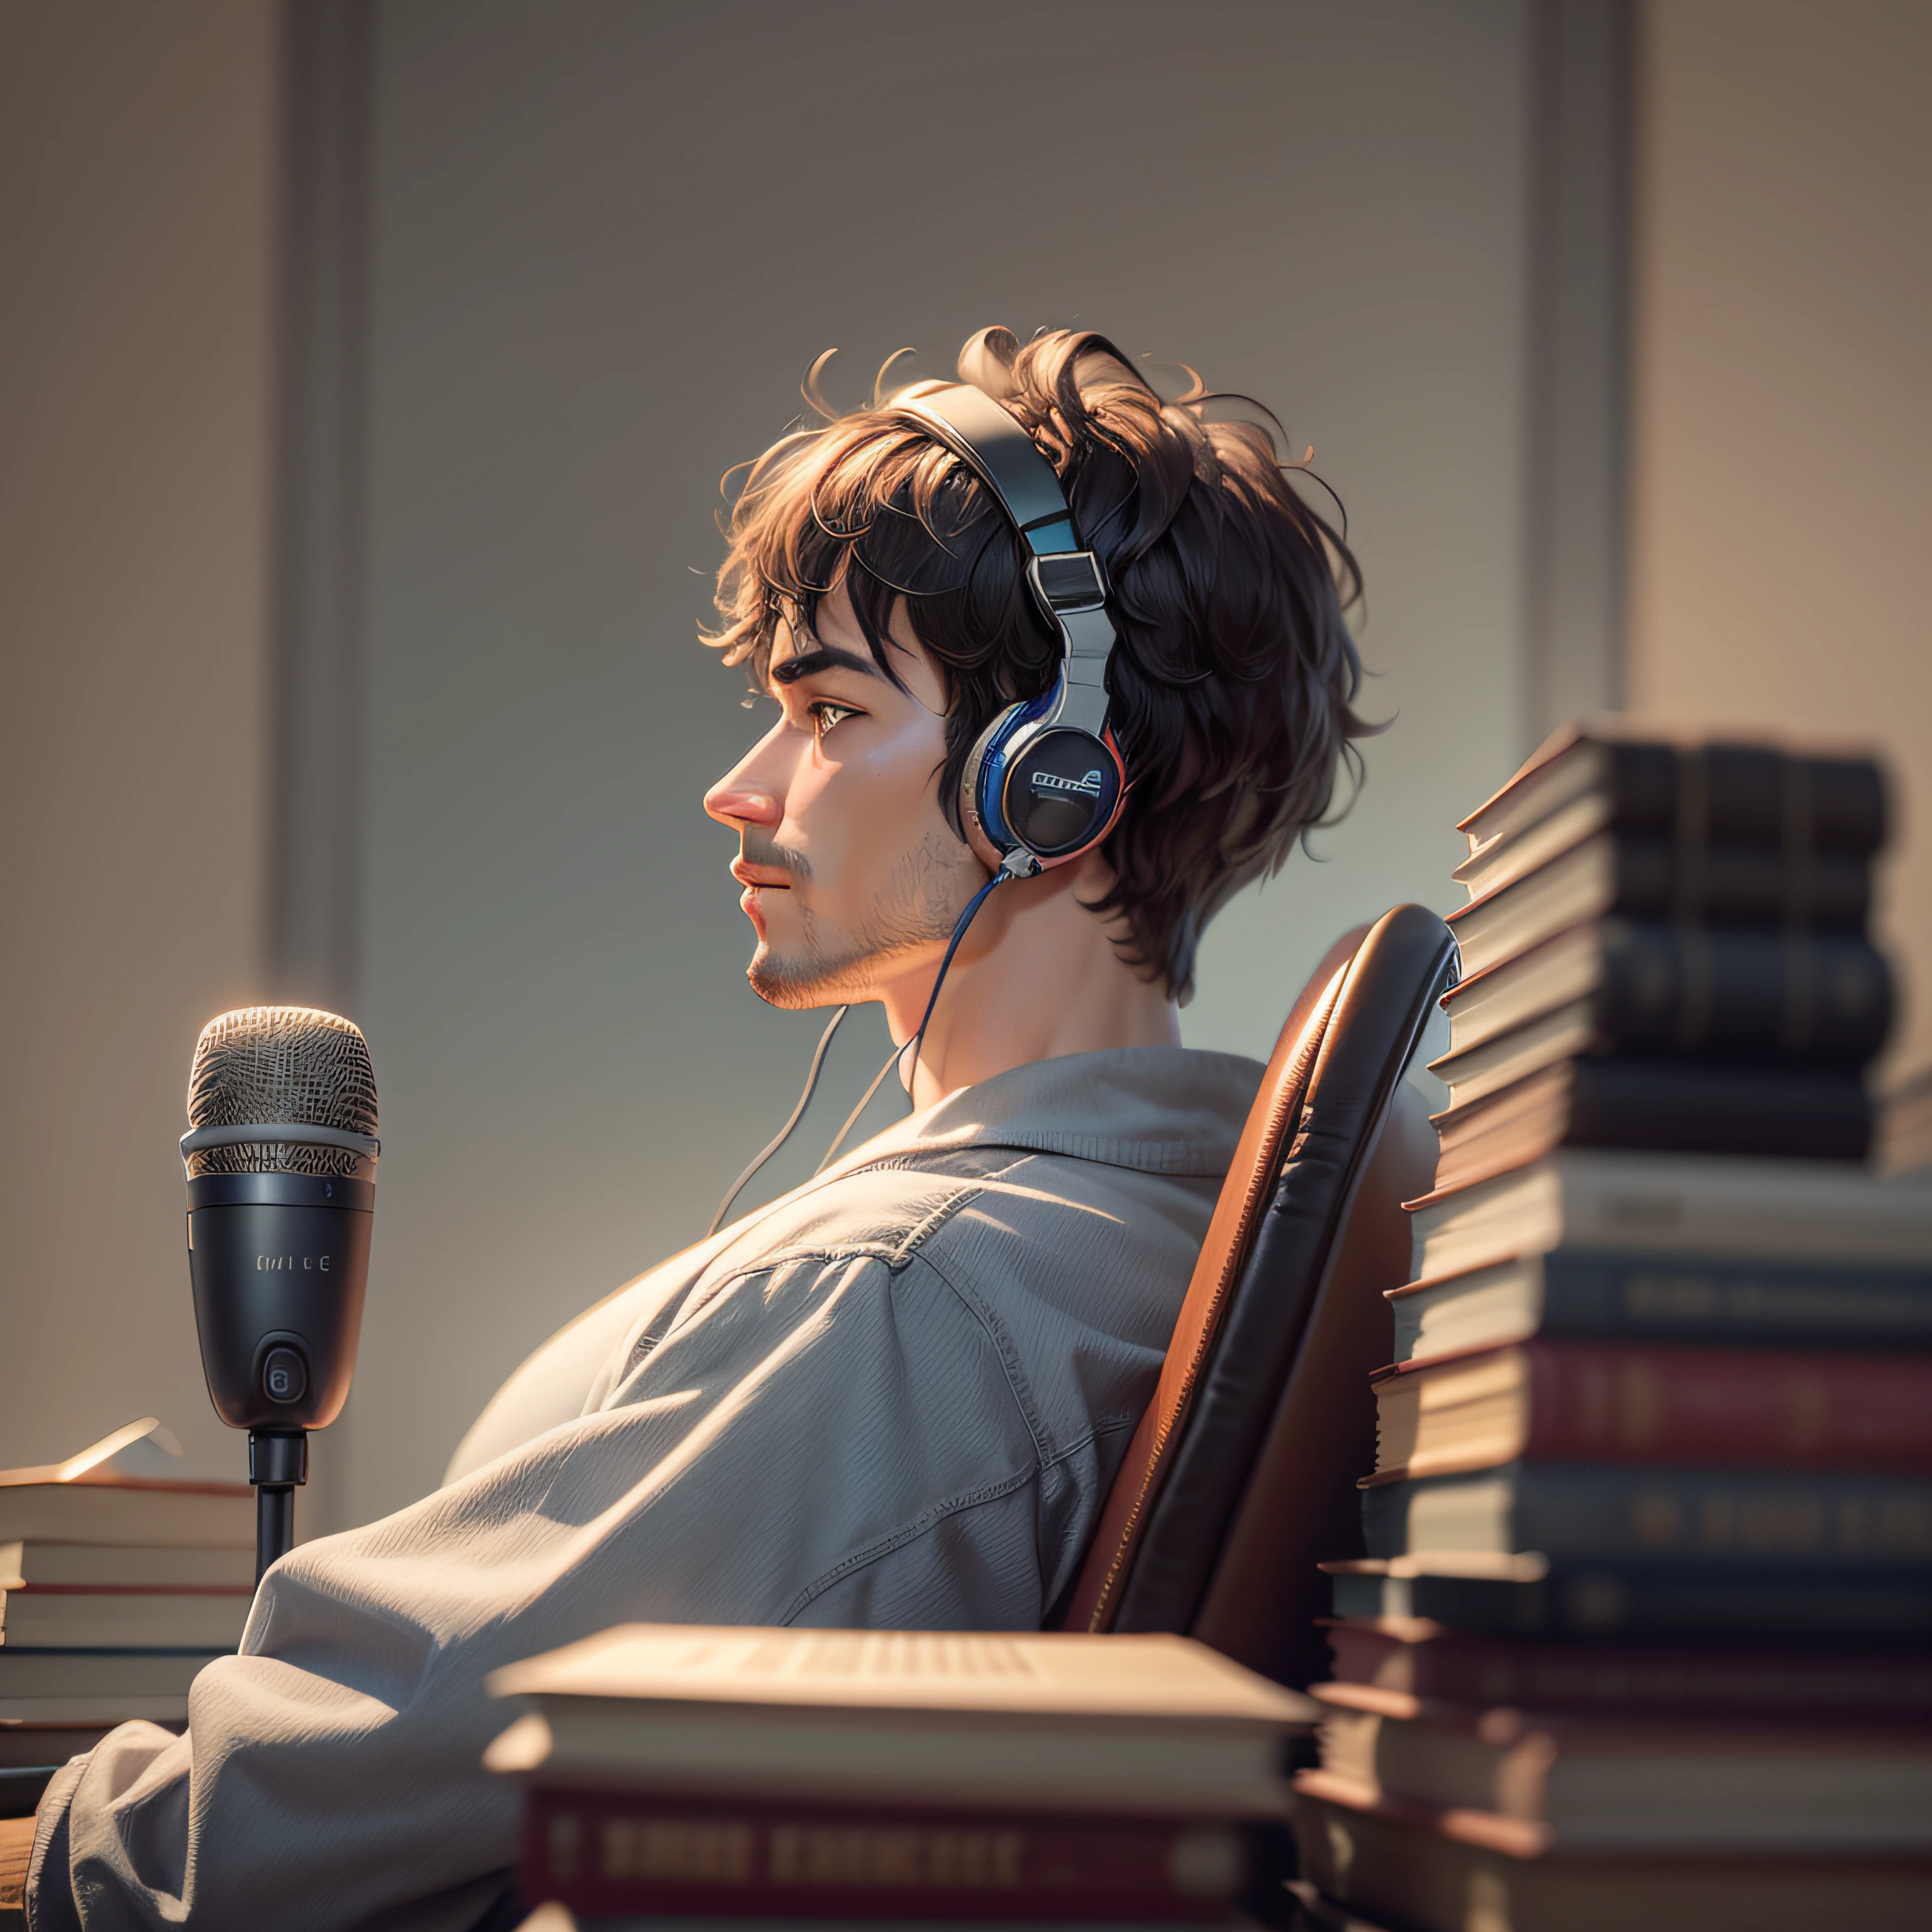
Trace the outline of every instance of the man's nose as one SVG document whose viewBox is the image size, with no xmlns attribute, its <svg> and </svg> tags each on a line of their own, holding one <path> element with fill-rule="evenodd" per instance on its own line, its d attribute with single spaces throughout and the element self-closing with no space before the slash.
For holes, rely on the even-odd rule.
<svg viewBox="0 0 1932 1932">
<path fill-rule="evenodd" d="M 782 722 L 753 747 L 740 762 L 712 785 L 704 796 L 704 809 L 715 820 L 734 826 L 755 825 L 774 829 L 783 819 L 785 794 L 782 774 L 777 768 L 774 755 L 784 730 Z"/>
</svg>

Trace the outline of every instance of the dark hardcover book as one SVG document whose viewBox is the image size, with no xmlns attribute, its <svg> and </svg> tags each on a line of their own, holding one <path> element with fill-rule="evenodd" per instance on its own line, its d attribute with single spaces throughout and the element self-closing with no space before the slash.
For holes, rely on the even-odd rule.
<svg viewBox="0 0 1932 1932">
<path fill-rule="evenodd" d="M 1411 1619 L 1340 1622 L 1328 1628 L 1335 1681 L 1318 1689 L 1323 1698 L 1406 1719 L 1434 1703 L 1616 1712 L 1650 1708 L 1678 1714 L 1923 1726 L 1932 1720 L 1932 1658 L 1840 1648 L 1817 1652 L 1582 1642 L 1544 1642 L 1477 1635 Z"/>
<path fill-rule="evenodd" d="M 1624 830 L 1697 842 L 1870 853 L 1883 844 L 1887 825 L 1886 790 L 1880 768 L 1872 757 L 1786 749 L 1767 743 L 1643 737 L 1606 720 L 1566 724 L 1552 736 L 1502 789 L 1460 824 L 1474 854 L 1499 844 L 1583 798 L 1600 800 L 1604 822 Z"/>
<path fill-rule="evenodd" d="M 1543 1338 L 1426 1362 L 1399 1364 L 1377 1376 L 1378 1465 L 1369 1484 L 1492 1468 L 1520 1458 L 1538 1462 L 1594 1462 L 1743 1468 L 1861 1470 L 1932 1477 L 1932 1357 L 1633 1345 Z"/>
<path fill-rule="evenodd" d="M 1840 1652 L 1850 1646 L 1922 1652 L 1932 1642 L 1932 1570 L 1920 1568 L 1859 1573 L 1821 1567 L 1808 1570 L 1789 1565 L 1557 1561 L 1524 1566 L 1523 1576 L 1450 1574 L 1372 1561 L 1330 1564 L 1332 1615 L 1341 1619 L 1425 1618 L 1452 1630 L 1506 1637 L 1696 1642 L 1722 1646 L 1808 1644 Z"/>
<path fill-rule="evenodd" d="M 1444 997 L 1452 1050 L 1433 1066 L 1442 1078 L 1477 1098 L 1473 1082 L 1504 1084 L 1510 1064 L 1522 1070 L 1575 1052 L 1862 1066 L 1883 1046 L 1894 1012 L 1892 979 L 1884 956 L 1857 932 L 1802 933 L 1609 919 L 1579 926 L 1464 980 Z"/>
<path fill-rule="evenodd" d="M 1633 1562 L 1726 1563 L 1844 1570 L 1921 1568 L 1932 1582 L 1932 1480 L 1881 1474 L 1684 1469 L 1516 1462 L 1479 1473 L 1396 1482 L 1365 1490 L 1360 1499 L 1365 1547 L 1373 1558 L 1449 1552 Z"/>
<path fill-rule="evenodd" d="M 1820 1261 L 1762 1259 L 1708 1255 L 1622 1253 L 1583 1247 L 1514 1258 L 1409 1284 L 1390 1292 L 1396 1363 L 1439 1358 L 1538 1335 L 1584 1340 L 1736 1344 L 1784 1349 L 1932 1348 L 1932 1270 L 1873 1268 Z"/>
<path fill-rule="evenodd" d="M 1482 1099 L 1452 1107 L 1434 1118 L 1441 1142 L 1435 1190 L 1439 1192 L 1524 1166 L 1562 1148 L 1600 1148 L 1747 1155 L 1810 1160 L 1862 1161 L 1871 1143 L 1874 1108 L 1856 1075 L 1612 1058 L 1562 1060 Z"/>
<path fill-rule="evenodd" d="M 1459 943 L 1464 972 L 1473 974 L 1524 952 L 1572 926 L 1600 918 L 1767 926 L 1797 928 L 1863 928 L 1870 905 L 1870 864 L 1868 859 L 1826 851 L 1792 859 L 1773 850 L 1731 846 L 1687 850 L 1669 842 L 1603 832 L 1562 851 L 1523 877 L 1505 879 L 1447 916 Z"/>
<path fill-rule="evenodd" d="M 28 1724 L 11 1722 L 0 1724 L 0 1769 L 64 1764 L 70 1757 L 90 1750 L 111 1726 L 105 1724 Z"/>
<path fill-rule="evenodd" d="M 1232 1903 L 1292 1874 L 1292 1852 L 1280 1822 L 1226 1822 L 1190 1819 L 785 1804 L 771 1799 L 704 1798 L 537 1786 L 526 1798 L 520 1892 L 528 1902 L 556 1899 L 584 1917 L 632 1913 L 806 1918 L 1042 1919 L 1218 1922 Z"/>
<path fill-rule="evenodd" d="M 1561 1851 L 1522 1857 L 1457 1834 L 1462 1822 L 1386 1799 L 1378 1804 L 1349 1804 L 1309 1795 L 1298 1800 L 1294 1819 L 1303 1877 L 1321 1894 L 1393 1928 L 1427 1928 L 1431 1932 L 1920 1932 L 1932 1919 L 1932 1859 L 1792 1849 L 1769 1856 L 1724 1857 Z"/>
<path fill-rule="evenodd" d="M 0 1768 L 0 1819 L 26 1818 L 33 1816 L 46 1786 L 60 1767 L 52 1763 L 46 1766 Z"/>
</svg>

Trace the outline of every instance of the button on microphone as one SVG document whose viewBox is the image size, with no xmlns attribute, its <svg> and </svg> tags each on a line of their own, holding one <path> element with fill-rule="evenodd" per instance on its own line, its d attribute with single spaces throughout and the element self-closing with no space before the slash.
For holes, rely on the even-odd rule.
<svg viewBox="0 0 1932 1932">
<path fill-rule="evenodd" d="M 308 1378 L 306 1363 L 297 1351 L 284 1346 L 270 1350 L 264 1360 L 261 1377 L 263 1392 L 270 1401 L 281 1404 L 299 1402 L 307 1392 Z"/>
</svg>

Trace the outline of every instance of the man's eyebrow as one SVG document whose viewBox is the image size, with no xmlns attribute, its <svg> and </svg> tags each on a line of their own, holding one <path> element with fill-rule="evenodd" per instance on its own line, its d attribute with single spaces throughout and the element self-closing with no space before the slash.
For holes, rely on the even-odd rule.
<svg viewBox="0 0 1932 1932">
<path fill-rule="evenodd" d="M 772 682 L 785 686 L 830 669 L 847 669 L 882 679 L 884 675 L 869 656 L 863 656 L 832 645 L 815 642 L 812 649 L 788 658 L 769 672 Z"/>
</svg>

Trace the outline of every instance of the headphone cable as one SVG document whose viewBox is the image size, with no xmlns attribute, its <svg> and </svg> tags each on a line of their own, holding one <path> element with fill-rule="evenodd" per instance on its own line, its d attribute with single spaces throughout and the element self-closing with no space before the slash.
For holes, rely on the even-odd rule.
<svg viewBox="0 0 1932 1932">
<path fill-rule="evenodd" d="M 837 1133 L 814 1174 L 822 1173 L 836 1156 L 852 1129 L 871 1102 L 890 1072 L 910 1048 L 914 1056 L 906 1083 L 909 1093 L 918 1067 L 920 1047 L 952 958 L 974 917 L 997 885 L 1013 874 L 1003 867 L 979 890 L 956 922 L 917 1031 L 904 1046 L 894 1048 Z M 721 1202 L 706 1232 L 706 1238 L 718 1231 L 736 1198 L 766 1164 L 782 1149 L 801 1120 L 812 1098 L 834 1036 L 850 1008 L 843 1005 L 837 1009 L 818 1042 L 800 1098 L 781 1130 L 740 1173 Z"/>
<path fill-rule="evenodd" d="M 735 1199 L 764 1166 L 779 1151 L 801 1120 L 813 1096 L 825 1060 L 833 1038 L 850 1007 L 842 1005 L 836 1010 L 820 1040 L 809 1067 L 805 1085 L 794 1108 L 779 1132 L 742 1172 L 721 1202 L 706 1232 L 706 1239 L 716 1232 Z"/>
</svg>

